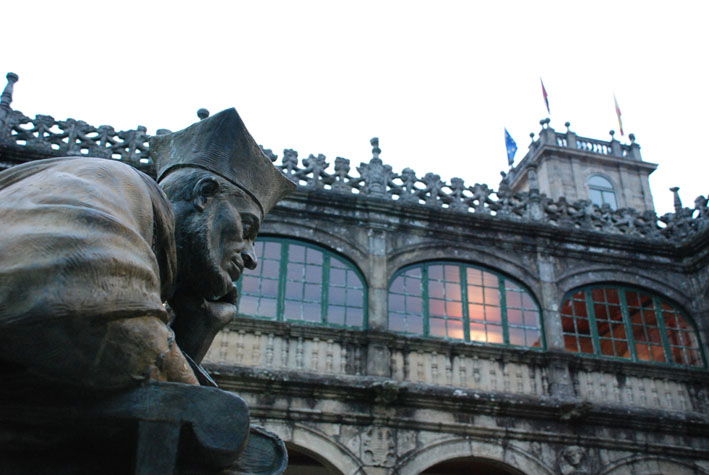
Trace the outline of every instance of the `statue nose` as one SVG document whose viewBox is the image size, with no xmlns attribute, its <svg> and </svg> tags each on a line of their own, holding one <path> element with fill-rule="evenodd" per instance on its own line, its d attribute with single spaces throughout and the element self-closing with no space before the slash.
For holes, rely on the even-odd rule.
<svg viewBox="0 0 709 475">
<path fill-rule="evenodd" d="M 246 250 L 242 251 L 241 255 L 244 262 L 244 266 L 249 269 L 254 270 L 257 266 L 258 261 L 253 248 L 250 244 Z"/>
</svg>

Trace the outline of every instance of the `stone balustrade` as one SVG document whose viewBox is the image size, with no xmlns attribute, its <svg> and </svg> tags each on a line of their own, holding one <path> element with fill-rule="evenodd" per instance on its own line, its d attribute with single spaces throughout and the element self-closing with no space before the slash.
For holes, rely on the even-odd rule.
<svg viewBox="0 0 709 475">
<path fill-rule="evenodd" d="M 650 409 L 660 409 L 668 411 L 684 412 L 693 410 L 692 397 L 688 386 L 684 383 L 664 378 L 640 377 L 633 376 L 627 377 L 609 372 L 589 371 L 577 374 L 574 381 L 575 391 L 579 398 L 593 403 L 635 407 Z"/>
<path fill-rule="evenodd" d="M 388 358 L 385 380 L 394 385 L 412 384 L 423 387 L 446 387 L 455 389 L 455 394 L 462 398 L 473 397 L 477 394 L 511 394 L 536 398 L 559 397 L 558 391 L 553 390 L 553 367 L 567 368 L 569 376 L 560 378 L 570 386 L 571 398 L 575 402 L 678 412 L 702 412 L 707 404 L 706 395 L 694 391 L 689 375 L 666 368 L 651 368 L 633 363 L 584 358 L 574 355 L 441 341 L 420 339 L 403 341 L 390 335 L 371 339 L 360 333 L 322 328 L 307 329 L 263 322 L 240 319 L 239 324 L 218 335 L 205 359 L 206 363 L 226 367 L 242 367 L 267 372 L 279 372 L 317 377 L 358 377 L 375 376 L 368 371 L 367 359 L 382 356 L 368 349 L 373 340 L 387 348 Z"/>
</svg>

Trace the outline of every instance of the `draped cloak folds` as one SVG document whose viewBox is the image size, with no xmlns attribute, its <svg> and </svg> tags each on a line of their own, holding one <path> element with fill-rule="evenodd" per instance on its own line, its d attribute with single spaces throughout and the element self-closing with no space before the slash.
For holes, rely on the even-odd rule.
<svg viewBox="0 0 709 475">
<path fill-rule="evenodd" d="M 46 377 L 87 386 L 120 386 L 132 379 L 140 379 L 149 368 L 126 368 L 125 375 L 102 375 L 99 360 L 105 360 L 103 353 L 120 348 L 121 338 L 132 339 L 130 330 L 115 331 L 107 347 L 105 335 L 109 322 L 139 317 L 148 319 L 163 339 L 173 337 L 167 325 L 168 315 L 163 303 L 171 295 L 176 269 L 173 213 L 169 202 L 154 180 L 126 164 L 106 159 L 71 157 L 37 161 L 17 166 L 0 173 L 0 362 L 9 363 Z"/>
</svg>

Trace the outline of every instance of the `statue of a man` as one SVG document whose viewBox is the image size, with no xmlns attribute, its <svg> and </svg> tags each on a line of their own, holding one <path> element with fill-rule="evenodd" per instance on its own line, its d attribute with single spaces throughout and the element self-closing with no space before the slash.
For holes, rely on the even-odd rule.
<svg viewBox="0 0 709 475">
<path fill-rule="evenodd" d="M 216 333 L 235 316 L 236 290 L 234 283 L 246 268 L 253 269 L 257 263 L 252 245 L 264 216 L 293 186 L 260 150 L 234 109 L 229 109 L 178 132 L 151 138 L 150 148 L 157 170 L 157 183 L 128 165 L 113 160 L 73 157 L 35 161 L 0 172 L 0 373 L 9 376 L 45 379 L 75 386 L 106 389 L 126 387 L 148 379 L 198 384 L 188 360 L 201 361 Z M 168 306 L 175 312 L 172 322 Z"/>
</svg>

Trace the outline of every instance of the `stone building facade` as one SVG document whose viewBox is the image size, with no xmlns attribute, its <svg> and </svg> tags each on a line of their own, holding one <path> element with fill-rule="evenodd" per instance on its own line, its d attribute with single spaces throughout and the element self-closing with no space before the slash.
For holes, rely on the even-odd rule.
<svg viewBox="0 0 709 475">
<path fill-rule="evenodd" d="M 682 474 L 709 473 L 709 379 L 706 356 L 709 333 L 709 211 L 706 198 L 699 197 L 691 208 L 683 206 L 675 189 L 675 212 L 656 217 L 646 179 L 656 166 L 643 162 L 634 138 L 630 145 L 579 138 L 572 132 L 556 133 L 546 121 L 526 157 L 504 178 L 498 190 L 454 178 L 448 184 L 432 173 L 419 177 L 410 168 L 397 173 L 381 161 L 378 140 L 372 139 L 372 158 L 353 168 L 347 159 L 336 157 L 332 167 L 323 155 L 300 158 L 290 149 L 280 159 L 265 151 L 300 188 L 268 216 L 259 235 L 260 268 L 245 276 L 240 286 L 239 318 L 217 337 L 209 353 L 209 367 L 222 387 L 238 393 L 248 402 L 253 419 L 285 439 L 291 451 L 291 473 L 394 474 L 443 473 L 560 474 Z M 12 88 L 7 87 L 0 105 L 0 167 L 44 157 L 81 154 L 123 160 L 151 173 L 145 128 L 116 133 L 112 128 L 42 116 L 31 119 L 10 107 Z M 589 181 L 594 175 L 606 178 L 611 187 Z"/>
</svg>

